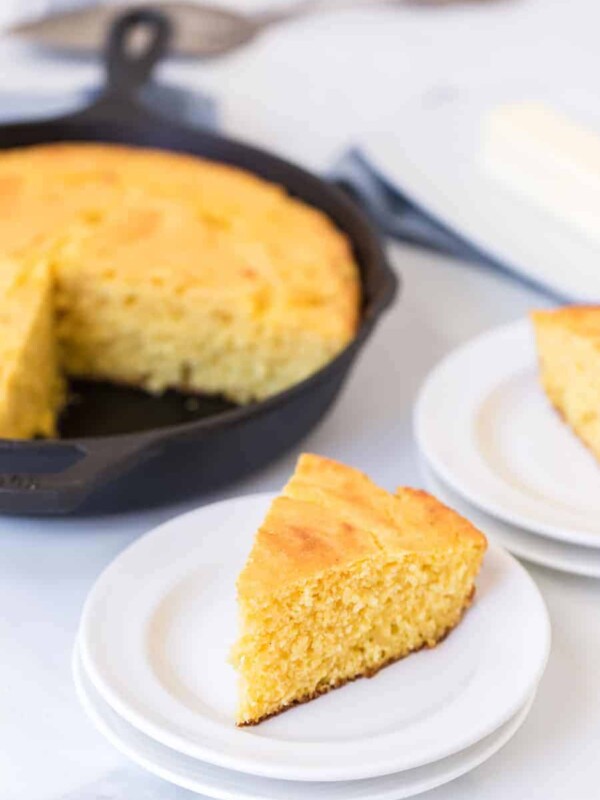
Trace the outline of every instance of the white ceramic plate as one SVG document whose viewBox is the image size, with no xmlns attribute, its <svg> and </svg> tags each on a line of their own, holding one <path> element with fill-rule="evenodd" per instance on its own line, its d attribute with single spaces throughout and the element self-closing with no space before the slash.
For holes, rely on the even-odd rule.
<svg viewBox="0 0 600 800">
<path fill-rule="evenodd" d="M 99 578 L 84 607 L 79 640 L 85 670 L 104 699 L 127 721 L 162 744 L 196 758 L 231 769 L 274 778 L 327 781 L 350 780 L 392 773 L 429 763 L 466 748 L 496 730 L 521 708 L 541 677 L 549 650 L 549 624 L 544 602 L 526 571 L 508 553 L 491 546 L 478 581 L 477 601 L 453 634 L 435 650 L 420 652 L 382 671 L 375 678 L 356 682 L 252 728 L 238 729 L 234 726 L 236 691 L 234 670 L 227 664 L 228 651 L 236 636 L 235 579 L 248 554 L 256 531 L 266 512 L 273 495 L 243 497 L 208 506 L 170 521 L 128 547 Z"/>
<path fill-rule="evenodd" d="M 400 106 L 395 117 L 389 117 L 384 130 L 364 136 L 361 145 L 371 164 L 432 217 L 458 233 L 504 265 L 566 297 L 582 302 L 600 301 L 600 248 L 596 242 L 507 188 L 486 173 L 479 163 L 482 120 L 489 109 L 499 103 L 526 100 L 545 100 L 556 107 L 556 92 L 538 86 L 527 89 L 522 85 L 510 87 L 487 86 L 482 90 L 449 90 L 445 93 L 431 94 Z M 600 131 L 600 113 L 593 93 L 573 88 L 567 97 L 563 97 L 560 109 L 587 125 Z"/>
<path fill-rule="evenodd" d="M 467 518 L 483 531 L 492 541 L 508 550 L 518 557 L 534 563 L 560 571 L 583 576 L 600 578 L 600 550 L 578 546 L 536 535 L 510 525 L 481 511 L 469 503 L 460 495 L 447 486 L 444 482 L 423 459 L 421 466 L 425 484 L 429 491 L 446 504 Z"/>
<path fill-rule="evenodd" d="M 74 677 L 78 695 L 86 712 L 97 729 L 123 754 L 147 770 L 172 783 L 203 795 L 221 800 L 315 800 L 401 800 L 429 790 L 455 779 L 483 763 L 508 742 L 525 721 L 534 699 L 533 694 L 521 710 L 495 732 L 469 748 L 432 764 L 396 774 L 362 780 L 319 783 L 295 782 L 252 776 L 205 763 L 168 748 L 142 733 L 119 716 L 96 691 L 84 671 L 76 650 L 73 663 Z"/>
<path fill-rule="evenodd" d="M 533 333 L 529 321 L 525 320 L 495 329 L 478 337 L 447 356 L 429 375 L 422 388 L 415 409 L 415 433 L 419 447 L 438 475 L 453 489 L 477 507 L 515 526 L 577 545 L 600 548 L 600 468 L 595 458 L 553 410 L 538 381 Z"/>
</svg>

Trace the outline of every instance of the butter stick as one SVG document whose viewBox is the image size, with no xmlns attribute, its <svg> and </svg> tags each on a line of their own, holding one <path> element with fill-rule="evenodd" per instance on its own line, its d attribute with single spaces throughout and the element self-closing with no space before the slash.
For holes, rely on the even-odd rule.
<svg viewBox="0 0 600 800">
<path fill-rule="evenodd" d="M 568 117 L 541 103 L 520 103 L 500 106 L 491 111 L 484 120 L 483 151 L 483 162 L 485 170 L 496 179 L 515 192 L 550 213 L 554 217 L 600 243 L 600 134 L 577 123 Z"/>
</svg>

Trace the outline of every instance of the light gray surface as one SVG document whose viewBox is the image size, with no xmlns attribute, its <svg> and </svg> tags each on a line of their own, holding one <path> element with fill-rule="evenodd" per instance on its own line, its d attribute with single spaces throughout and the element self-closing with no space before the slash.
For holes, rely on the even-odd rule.
<svg viewBox="0 0 600 800">
<path fill-rule="evenodd" d="M 134 800 L 187 800 L 198 796 L 186 790 L 167 783 L 133 765 L 127 765 L 111 771 L 90 783 L 85 783 L 61 796 L 59 800 L 121 800 L 127 798 Z"/>
<path fill-rule="evenodd" d="M 228 130 L 245 138 L 276 149 L 313 167 L 324 168 L 365 130 L 386 128 L 391 106 L 417 96 L 430 97 L 452 85 L 462 91 L 488 84 L 491 90 L 505 81 L 543 81 L 560 89 L 597 74 L 598 4 L 585 0 L 515 0 L 432 13 L 378 11 L 339 15 L 334 28 L 326 17 L 268 35 L 253 51 L 208 67 L 196 64 L 166 66 L 162 77 L 218 94 Z M 77 705 L 70 677 L 71 648 L 81 607 L 89 587 L 102 568 L 136 536 L 182 509 L 173 507 L 138 515 L 53 521 L 0 519 L 0 793 L 1 800 L 50 800 L 126 764 L 94 731 Z M 393 247 L 394 257 L 405 278 L 405 293 L 364 353 L 335 411 L 303 446 L 361 466 L 385 486 L 420 483 L 418 461 L 411 434 L 411 408 L 418 386 L 431 366 L 454 345 L 485 329 L 520 316 L 542 298 L 508 278 L 408 248 Z M 530 570 L 544 593 L 553 621 L 555 647 L 531 717 L 508 747 L 475 772 L 425 796 L 429 800 L 596 800 L 600 783 L 600 674 L 600 583 L 534 568 Z M 34 58 L 27 50 L 7 41 L 0 49 L 0 89 L 39 89 L 41 80 L 49 92 L 90 86 L 100 73 L 95 65 Z M 293 466 L 293 454 L 229 490 L 229 494 L 278 489 Z"/>
</svg>

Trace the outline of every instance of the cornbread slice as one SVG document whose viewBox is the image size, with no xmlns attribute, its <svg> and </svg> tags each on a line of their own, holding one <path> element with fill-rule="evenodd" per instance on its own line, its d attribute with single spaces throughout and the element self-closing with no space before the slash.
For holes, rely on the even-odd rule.
<svg viewBox="0 0 600 800">
<path fill-rule="evenodd" d="M 538 352 L 541 383 L 551 403 L 576 434 L 600 460 L 600 306 L 572 306 L 554 310 L 536 311 L 531 314 Z"/>
<path fill-rule="evenodd" d="M 231 656 L 239 675 L 238 726 L 251 725 L 359 677 L 371 676 L 383 667 L 423 647 L 432 647 L 457 625 L 474 595 L 474 581 L 486 548 L 486 538 L 466 520 L 423 491 L 401 488 L 395 496 L 377 487 L 361 472 L 326 458 L 306 454 L 300 457 L 294 476 L 270 508 L 237 584 L 241 634 Z"/>
<path fill-rule="evenodd" d="M 60 375 L 54 335 L 54 317 L 51 275 L 45 263 L 36 263 L 26 268 L 9 261 L 0 261 L 0 438 L 29 438 L 39 435 L 50 436 L 56 433 L 56 420 L 64 399 L 64 388 Z"/>
<path fill-rule="evenodd" d="M 221 395 L 240 403 L 262 399 L 295 384 L 319 369 L 347 345 L 356 332 L 360 309 L 359 274 L 347 239 L 324 214 L 289 196 L 284 189 L 240 169 L 186 155 L 106 144 L 66 143 L 6 151 L 0 154 L 0 252 L 20 260 L 36 253 L 49 261 L 55 280 L 61 362 L 68 375 L 135 385 L 157 393 L 170 388 Z"/>
</svg>

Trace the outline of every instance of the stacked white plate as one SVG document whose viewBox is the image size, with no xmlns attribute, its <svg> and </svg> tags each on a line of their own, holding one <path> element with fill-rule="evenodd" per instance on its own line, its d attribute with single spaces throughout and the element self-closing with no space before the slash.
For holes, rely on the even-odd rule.
<svg viewBox="0 0 600 800">
<path fill-rule="evenodd" d="M 74 656 L 74 673 L 79 696 L 94 725 L 125 755 L 166 780 L 210 797 L 261 800 L 336 800 L 399 800 L 438 786 L 478 766 L 502 747 L 525 721 L 549 654 L 550 630 L 545 604 L 529 575 L 507 552 L 492 543 L 478 579 L 476 602 L 455 631 L 435 649 L 415 654 L 367 680 L 358 681 L 252 728 L 239 729 L 233 724 L 236 700 L 235 674 L 227 661 L 229 649 L 236 637 L 235 579 L 250 550 L 254 534 L 273 496 L 256 494 L 208 506 L 171 521 L 134 543 L 100 576 L 86 603 Z"/>
<path fill-rule="evenodd" d="M 487 332 L 451 353 L 430 374 L 421 391 L 415 410 L 415 434 L 424 462 L 424 476 L 432 492 L 472 520 L 495 542 L 518 556 L 541 565 L 581 575 L 600 577 L 600 467 L 591 452 L 582 444 L 552 408 L 539 384 L 533 330 L 527 319 Z"/>
</svg>

